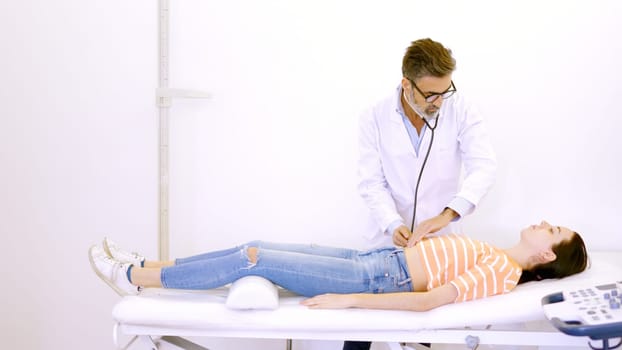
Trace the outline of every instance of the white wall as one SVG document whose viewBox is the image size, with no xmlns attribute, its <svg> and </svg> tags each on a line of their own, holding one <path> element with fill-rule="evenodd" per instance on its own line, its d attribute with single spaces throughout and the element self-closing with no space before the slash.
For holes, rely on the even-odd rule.
<svg viewBox="0 0 622 350">
<path fill-rule="evenodd" d="M 363 245 L 359 236 L 366 212 L 356 192 L 357 119 L 360 112 L 378 99 L 393 92 L 401 77 L 401 56 L 412 39 L 432 36 L 452 49 L 459 65 L 453 81 L 485 112 L 499 161 L 499 179 L 474 216 L 464 220 L 470 234 L 504 245 L 513 244 L 521 227 L 544 219 L 579 230 L 594 249 L 613 248 L 610 229 L 616 225 L 615 200 L 621 196 L 617 186 L 616 131 L 622 125 L 614 107 L 621 73 L 616 65 L 622 54 L 622 43 L 611 36 L 622 28 L 618 22 L 622 4 L 600 1 L 598 6 L 586 1 L 546 2 L 439 1 L 430 9 L 425 2 L 327 1 L 301 2 L 233 0 L 226 3 L 181 1 L 172 9 L 172 85 L 210 90 L 215 96 L 211 101 L 177 103 L 172 114 L 171 222 L 173 255 L 185 255 L 207 247 L 227 246 L 255 238 Z"/>
<path fill-rule="evenodd" d="M 214 97 L 205 101 L 175 101 L 171 113 L 171 211 L 172 255 L 184 255 L 256 238 L 362 246 L 358 233 L 365 210 L 356 193 L 356 125 L 359 112 L 392 90 L 399 83 L 401 55 L 411 40 L 429 36 L 452 48 L 457 59 L 456 85 L 478 104 L 487 117 L 499 162 L 499 179 L 476 213 L 465 221 L 469 233 L 501 245 L 512 244 L 520 227 L 543 218 L 580 230 L 592 249 L 622 249 L 615 219 L 620 194 L 616 134 L 621 125 L 616 103 L 620 90 L 622 43 L 617 38 L 622 4 L 616 1 L 388 1 L 205 1 L 171 1 L 171 87 L 207 89 Z M 89 2 L 62 0 L 12 2 L 0 15 L 1 70 L 0 171 L 0 241 L 4 254 L 1 333 L 8 349 L 75 348 L 110 349 L 111 307 L 119 298 L 95 277 L 86 261 L 86 249 L 106 234 L 153 257 L 157 246 L 157 115 L 154 92 L 157 82 L 157 1 Z M 328 348 L 327 344 L 299 344 L 299 348 Z M 275 348 L 274 342 L 262 343 L 264 348 Z"/>
<path fill-rule="evenodd" d="M 150 1 L 120 1 L 90 2 L 62 0 L 58 1 L 16 1 L 7 3 L 0 15 L 1 70 L 0 99 L 2 106 L 0 129 L 0 237 L 3 264 L 2 271 L 0 334 L 6 349 L 111 349 L 111 310 L 118 297 L 94 276 L 87 261 L 87 248 L 108 233 L 141 248 L 150 255 L 156 253 L 157 221 L 157 124 L 154 89 L 157 83 L 156 64 L 157 3 Z"/>
</svg>

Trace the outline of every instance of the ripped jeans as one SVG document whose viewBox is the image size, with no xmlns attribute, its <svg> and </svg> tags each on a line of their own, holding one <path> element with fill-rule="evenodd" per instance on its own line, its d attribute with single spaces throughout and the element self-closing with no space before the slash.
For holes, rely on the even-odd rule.
<svg viewBox="0 0 622 350">
<path fill-rule="evenodd" d="M 176 260 L 174 266 L 161 268 L 161 284 L 166 288 L 202 290 L 216 288 L 233 282 L 239 278 L 252 275 L 263 277 L 284 288 L 304 296 L 312 296 L 327 293 L 383 293 L 412 291 L 412 286 L 403 250 L 395 247 L 389 247 L 366 251 L 318 246 L 319 245 L 285 244 L 255 241 L 236 247 Z M 247 251 L 248 247 L 257 247 L 257 260 L 254 264 L 248 259 Z"/>
</svg>

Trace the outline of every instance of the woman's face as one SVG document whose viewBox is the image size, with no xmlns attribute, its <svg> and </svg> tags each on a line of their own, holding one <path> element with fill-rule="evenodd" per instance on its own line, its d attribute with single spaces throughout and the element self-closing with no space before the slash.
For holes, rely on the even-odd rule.
<svg viewBox="0 0 622 350">
<path fill-rule="evenodd" d="M 521 240 L 537 249 L 542 250 L 550 249 L 555 245 L 563 241 L 571 239 L 575 232 L 563 226 L 554 226 L 543 220 L 539 225 L 532 225 L 523 229 L 521 232 Z"/>
</svg>

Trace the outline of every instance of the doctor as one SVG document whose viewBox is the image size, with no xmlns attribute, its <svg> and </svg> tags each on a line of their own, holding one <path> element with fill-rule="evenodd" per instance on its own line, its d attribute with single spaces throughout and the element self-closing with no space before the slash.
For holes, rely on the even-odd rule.
<svg viewBox="0 0 622 350">
<path fill-rule="evenodd" d="M 496 161 L 483 118 L 466 100 L 459 92 L 451 76 L 457 65 L 450 51 L 441 44 L 430 39 L 422 39 L 412 42 L 403 58 L 401 83 L 392 94 L 362 114 L 359 129 L 359 192 L 371 213 L 370 223 L 365 237 L 370 241 L 369 248 L 393 244 L 397 246 L 414 246 L 423 236 L 433 233 L 461 233 L 459 219 L 473 212 L 476 206 L 494 183 L 496 170 Z M 345 341 L 343 350 L 369 349 L 372 343 Z"/>
<path fill-rule="evenodd" d="M 483 118 L 461 95 L 452 79 L 455 63 L 450 50 L 430 39 L 422 39 L 413 42 L 404 55 L 402 67 L 403 78 L 395 92 L 364 113 L 360 119 L 359 144 L 360 151 L 359 168 L 359 192 L 370 210 L 373 221 L 367 233 L 374 247 L 392 243 L 398 246 L 413 245 L 426 235 L 432 233 L 462 233 L 457 226 L 458 219 L 473 212 L 478 203 L 491 187 L 495 179 L 496 161 Z"/>
</svg>

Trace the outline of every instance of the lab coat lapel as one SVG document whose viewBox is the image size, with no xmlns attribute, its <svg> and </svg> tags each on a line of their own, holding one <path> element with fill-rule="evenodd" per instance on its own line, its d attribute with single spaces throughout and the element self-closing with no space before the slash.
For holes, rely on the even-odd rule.
<svg viewBox="0 0 622 350">
<path fill-rule="evenodd" d="M 391 121 L 391 127 L 393 130 L 392 134 L 398 138 L 394 141 L 399 144 L 399 147 L 409 151 L 407 152 L 417 159 L 417 155 L 414 149 L 407 131 L 403 120 L 401 115 L 395 110 L 391 115 L 390 119 Z"/>
</svg>

